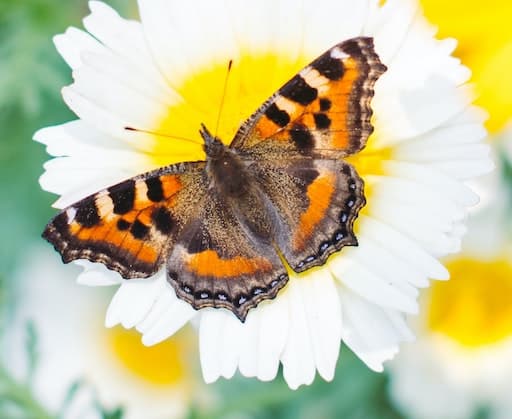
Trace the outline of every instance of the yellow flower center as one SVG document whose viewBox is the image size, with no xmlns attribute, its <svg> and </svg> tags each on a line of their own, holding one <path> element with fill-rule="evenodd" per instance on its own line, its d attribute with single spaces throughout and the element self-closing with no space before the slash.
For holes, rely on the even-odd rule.
<svg viewBox="0 0 512 419">
<path fill-rule="evenodd" d="M 446 282 L 435 282 L 431 291 L 429 312 L 427 321 L 429 329 L 443 334 L 468 347 L 478 347 L 498 342 L 506 338 L 512 337 L 512 265 L 506 260 L 481 261 L 473 259 L 458 259 L 446 264 L 451 274 L 451 280 Z"/>
<path fill-rule="evenodd" d="M 161 343 L 147 348 L 141 343 L 140 334 L 133 330 L 126 330 L 119 326 L 108 330 L 107 341 L 120 365 L 136 377 L 156 386 L 183 386 L 188 378 L 187 352 L 191 350 L 192 346 L 186 330 L 178 332 L 172 339 L 168 339 Z"/>
</svg>

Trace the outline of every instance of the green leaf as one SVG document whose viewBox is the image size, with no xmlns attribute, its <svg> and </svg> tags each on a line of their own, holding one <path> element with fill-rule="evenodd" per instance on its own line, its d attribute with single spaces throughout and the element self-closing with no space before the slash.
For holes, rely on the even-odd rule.
<svg viewBox="0 0 512 419">
<path fill-rule="evenodd" d="M 124 413 L 123 408 L 119 407 L 109 411 L 104 410 L 103 409 L 102 414 L 103 419 L 121 419 L 124 417 Z"/>
</svg>

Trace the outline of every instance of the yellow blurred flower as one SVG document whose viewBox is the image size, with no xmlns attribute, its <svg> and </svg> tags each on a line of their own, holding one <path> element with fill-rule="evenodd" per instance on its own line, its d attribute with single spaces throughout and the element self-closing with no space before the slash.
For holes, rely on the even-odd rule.
<svg viewBox="0 0 512 419">
<path fill-rule="evenodd" d="M 429 304 L 427 324 L 430 330 L 436 333 L 440 333 L 468 348 L 476 348 L 500 342 L 512 337 L 512 265 L 509 260 L 498 257 L 492 260 L 480 260 L 470 257 L 461 257 L 446 263 L 451 275 L 451 281 L 433 283 Z"/>
<path fill-rule="evenodd" d="M 439 27 L 439 38 L 454 37 L 458 39 L 459 43 L 455 53 L 473 72 L 472 80 L 475 84 L 478 97 L 477 104 L 485 108 L 491 114 L 487 124 L 487 128 L 492 132 L 500 131 L 512 118 L 512 79 L 509 74 L 512 68 L 512 3 L 508 0 L 489 0 L 485 2 L 474 0 L 455 0 L 448 2 L 441 0 L 421 0 L 426 15 L 429 20 Z"/>
</svg>

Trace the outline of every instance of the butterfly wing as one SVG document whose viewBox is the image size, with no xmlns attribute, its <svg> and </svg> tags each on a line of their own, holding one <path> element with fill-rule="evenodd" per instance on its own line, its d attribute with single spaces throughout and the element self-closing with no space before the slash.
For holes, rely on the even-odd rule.
<svg viewBox="0 0 512 419">
<path fill-rule="evenodd" d="M 84 259 L 105 264 L 110 269 L 117 271 L 125 278 L 141 278 L 153 275 L 163 264 L 168 253 L 178 234 L 204 196 L 194 193 L 202 184 L 201 176 L 205 166 L 205 162 L 190 162 L 173 165 L 132 178 L 88 197 L 61 211 L 47 225 L 43 235 L 59 252 L 66 263 L 78 259 Z"/>
<path fill-rule="evenodd" d="M 253 196 L 239 197 L 236 203 L 227 196 L 218 196 L 214 191 L 209 191 L 209 196 L 199 214 L 184 229 L 169 259 L 168 266 L 168 277 L 179 297 L 187 301 L 196 309 L 207 307 L 228 308 L 243 322 L 250 308 L 254 307 L 261 301 L 274 298 L 279 290 L 287 283 L 288 276 L 271 240 L 268 220 L 265 214 L 260 211 L 261 207 L 257 190 Z M 251 208 L 246 211 L 242 208 Z"/>
<path fill-rule="evenodd" d="M 301 158 L 292 162 L 288 160 L 260 162 L 251 166 L 256 181 L 268 200 L 267 205 L 278 221 L 274 233 L 274 240 L 290 266 L 297 272 L 324 264 L 329 255 L 339 250 L 344 246 L 358 245 L 353 230 L 353 224 L 365 202 L 363 190 L 363 182 L 357 174 L 352 166 L 342 160 Z"/>
<path fill-rule="evenodd" d="M 99 262 L 118 272 L 125 278 L 144 278 L 153 275 L 167 262 L 168 280 L 178 295 L 197 309 L 205 307 L 221 307 L 232 310 L 243 322 L 249 310 L 263 300 L 273 298 L 288 280 L 287 272 L 270 240 L 268 222 L 262 224 L 266 217 L 259 210 L 261 206 L 256 191 L 235 201 L 220 195 L 215 189 L 210 187 L 204 161 L 174 165 L 135 177 L 90 196 L 63 210 L 48 223 L 43 235 L 61 254 L 64 262 L 81 259 Z M 256 211 L 250 218 L 246 217 L 252 210 Z"/>
<path fill-rule="evenodd" d="M 239 130 L 230 146 L 244 158 L 255 163 L 250 166 L 255 180 L 268 199 L 267 203 L 268 211 L 274 214 L 278 221 L 274 239 L 282 254 L 293 269 L 298 272 L 323 264 L 329 255 L 347 245 L 358 245 L 353 230 L 353 224 L 365 202 L 362 180 L 351 165 L 340 159 L 362 150 L 372 132 L 370 103 L 373 96 L 375 83 L 386 68 L 380 61 L 374 50 L 372 38 L 358 37 L 341 43 L 328 50 L 290 80 L 260 107 Z"/>
<path fill-rule="evenodd" d="M 259 153 L 268 157 L 269 153 L 298 152 L 304 155 L 321 155 L 333 157 L 342 157 L 361 151 L 373 129 L 370 121 L 372 113 L 370 103 L 374 93 L 374 84 L 386 68 L 380 61 L 374 50 L 372 38 L 360 37 L 340 43 L 324 53 L 290 80 L 271 97 L 243 124 L 235 136 L 231 147 L 240 151 L 245 151 L 256 157 Z"/>
</svg>

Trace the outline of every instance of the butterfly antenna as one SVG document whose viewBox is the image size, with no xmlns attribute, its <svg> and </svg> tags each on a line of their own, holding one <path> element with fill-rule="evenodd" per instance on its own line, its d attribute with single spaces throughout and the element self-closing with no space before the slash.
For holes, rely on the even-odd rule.
<svg viewBox="0 0 512 419">
<path fill-rule="evenodd" d="M 196 140 L 194 140 L 190 138 L 184 137 L 168 134 L 160 133 L 147 130 L 140 129 L 132 127 L 127 126 L 123 128 L 128 131 L 130 131 L 144 133 L 161 137 L 177 139 L 178 140 L 187 142 L 195 144 L 201 145 L 202 143 Z"/>
<path fill-rule="evenodd" d="M 218 113 L 217 118 L 215 129 L 215 135 L 213 136 L 217 137 L 219 127 L 222 113 L 224 105 L 226 94 L 228 81 L 232 66 L 234 60 L 230 59 L 228 63 L 227 69 L 224 81 L 223 89 Z"/>
</svg>

